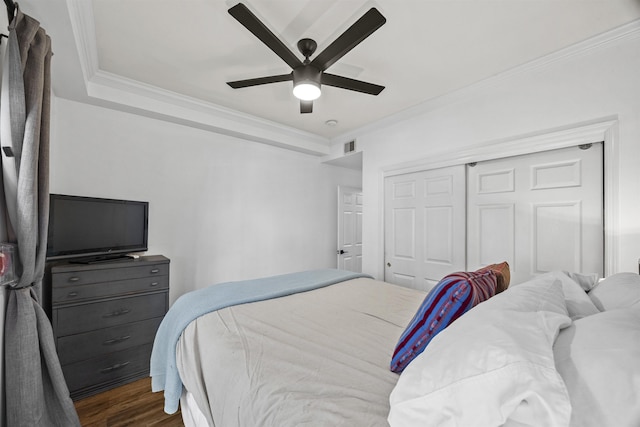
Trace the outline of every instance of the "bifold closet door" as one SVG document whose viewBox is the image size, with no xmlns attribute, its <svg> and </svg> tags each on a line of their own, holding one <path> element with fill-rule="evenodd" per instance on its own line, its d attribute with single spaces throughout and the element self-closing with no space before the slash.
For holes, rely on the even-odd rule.
<svg viewBox="0 0 640 427">
<path fill-rule="evenodd" d="M 588 146 L 574 147 L 476 163 L 467 169 L 468 184 L 467 229 L 467 270 L 474 270 L 484 265 L 507 260 L 511 266 L 512 284 L 527 280 L 535 275 L 555 270 L 603 274 L 604 255 L 603 233 L 603 153 L 602 142 Z"/>
<path fill-rule="evenodd" d="M 465 165 L 450 167 L 388 177 L 385 180 L 384 212 L 385 224 L 385 281 L 422 290 L 429 290 L 446 274 L 465 269 Z"/>
</svg>

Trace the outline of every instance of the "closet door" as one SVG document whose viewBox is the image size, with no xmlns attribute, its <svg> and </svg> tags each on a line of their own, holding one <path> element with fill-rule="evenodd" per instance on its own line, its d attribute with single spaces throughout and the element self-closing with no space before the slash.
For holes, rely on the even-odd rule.
<svg viewBox="0 0 640 427">
<path fill-rule="evenodd" d="M 385 281 L 427 291 L 444 276 L 454 271 L 465 270 L 465 169 L 464 165 L 389 177 L 385 179 Z"/>
<path fill-rule="evenodd" d="M 563 270 L 586 273 L 598 273 L 602 278 L 604 261 L 603 246 L 603 152 L 601 142 L 587 148 L 574 147 L 478 163 L 474 166 L 468 166 L 468 203 L 467 242 L 468 270 L 474 270 L 485 265 L 506 260 L 511 266 L 512 283 L 519 283 L 539 274 L 554 270 Z"/>
</svg>

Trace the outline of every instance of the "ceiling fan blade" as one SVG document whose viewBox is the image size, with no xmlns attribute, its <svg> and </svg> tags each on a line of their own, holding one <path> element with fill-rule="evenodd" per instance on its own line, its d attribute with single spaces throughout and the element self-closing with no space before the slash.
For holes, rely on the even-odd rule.
<svg viewBox="0 0 640 427">
<path fill-rule="evenodd" d="M 319 54 L 314 59 L 310 64 L 320 70 L 324 71 L 384 24 L 386 20 L 376 8 L 372 8 L 367 12 L 332 43 Z"/>
<path fill-rule="evenodd" d="M 242 80 L 237 81 L 227 82 L 228 85 L 235 89 L 266 84 L 287 81 L 291 81 L 293 78 L 292 72 L 288 74 L 278 75 L 257 78 Z"/>
<path fill-rule="evenodd" d="M 307 101 L 301 100 L 300 103 L 300 112 L 301 114 L 308 113 L 312 113 L 313 109 L 313 101 Z"/>
<path fill-rule="evenodd" d="M 269 29 L 241 2 L 227 10 L 232 16 L 252 33 L 282 59 L 292 68 L 295 68 L 302 65 L 301 60 Z"/>
<path fill-rule="evenodd" d="M 336 87 L 373 95 L 377 95 L 386 87 L 362 81 L 340 76 L 327 73 L 323 73 L 321 77 L 321 83 L 324 85 Z"/>
</svg>

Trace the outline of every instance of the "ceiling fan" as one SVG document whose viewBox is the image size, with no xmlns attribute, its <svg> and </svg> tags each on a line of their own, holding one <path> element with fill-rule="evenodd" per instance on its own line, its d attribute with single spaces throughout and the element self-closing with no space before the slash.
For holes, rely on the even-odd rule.
<svg viewBox="0 0 640 427">
<path fill-rule="evenodd" d="M 293 80 L 293 93 L 300 101 L 300 113 L 311 113 L 313 109 L 313 100 L 318 98 L 321 93 L 320 89 L 321 85 L 331 86 L 373 95 L 377 95 L 383 90 L 384 86 L 327 73 L 326 70 L 343 56 L 383 25 L 387 21 L 376 8 L 371 8 L 342 34 L 312 60 L 308 59 L 317 49 L 317 43 L 312 39 L 304 38 L 297 42 L 297 47 L 305 58 L 303 62 L 241 2 L 227 10 L 230 14 L 290 66 L 294 70 L 290 73 L 229 82 L 226 83 L 234 89 Z"/>
</svg>

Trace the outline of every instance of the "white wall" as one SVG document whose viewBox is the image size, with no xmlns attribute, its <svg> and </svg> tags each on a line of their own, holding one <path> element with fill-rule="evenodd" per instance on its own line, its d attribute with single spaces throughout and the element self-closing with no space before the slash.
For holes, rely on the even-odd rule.
<svg viewBox="0 0 640 427">
<path fill-rule="evenodd" d="M 361 186 L 361 173 L 352 170 L 321 164 L 317 157 L 125 113 L 56 98 L 53 106 L 51 153 L 51 193 L 58 193 L 150 201 L 149 254 L 163 254 L 171 259 L 171 302 L 187 291 L 225 281 L 245 279 L 310 269 L 336 266 L 337 185 Z"/>
<path fill-rule="evenodd" d="M 490 84 L 481 84 L 450 96 L 418 114 L 358 136 L 358 143 L 363 152 L 363 190 L 365 194 L 363 271 L 382 279 L 383 273 L 382 170 L 391 166 L 430 157 L 436 154 L 451 153 L 483 143 L 489 144 L 511 138 L 580 123 L 614 117 L 618 119 L 618 170 L 613 172 L 619 177 L 619 201 L 614 211 L 606 214 L 617 216 L 619 229 L 614 231 L 618 236 L 619 271 L 637 271 L 640 252 L 640 37 L 640 24 L 635 23 L 626 34 L 592 49 L 571 55 L 557 55 L 554 60 L 520 72 L 512 72 Z"/>
</svg>

